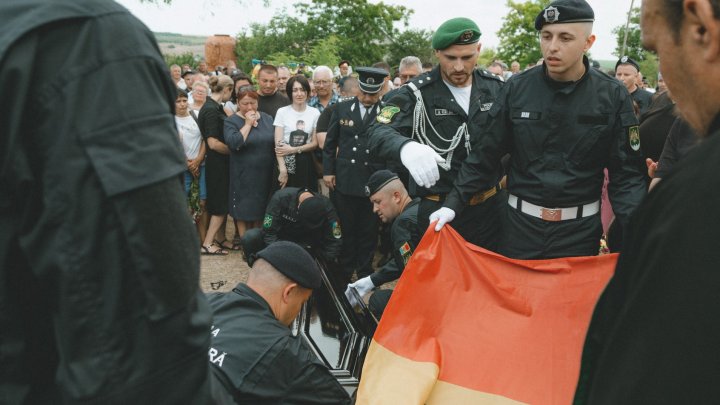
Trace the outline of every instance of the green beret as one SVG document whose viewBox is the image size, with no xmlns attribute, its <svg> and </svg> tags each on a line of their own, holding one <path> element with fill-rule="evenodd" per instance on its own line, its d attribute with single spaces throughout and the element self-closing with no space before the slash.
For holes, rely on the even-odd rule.
<svg viewBox="0 0 720 405">
<path fill-rule="evenodd" d="M 444 49 L 456 44 L 464 45 L 478 42 L 481 36 L 481 32 L 477 24 L 468 18 L 458 17 L 444 22 L 437 30 L 433 36 L 432 43 L 432 47 L 437 50 Z"/>
<path fill-rule="evenodd" d="M 584 0 L 555 0 L 542 10 L 537 16 L 535 20 L 535 27 L 539 32 L 545 24 L 566 23 L 594 22 L 594 12 L 590 5 Z"/>
</svg>

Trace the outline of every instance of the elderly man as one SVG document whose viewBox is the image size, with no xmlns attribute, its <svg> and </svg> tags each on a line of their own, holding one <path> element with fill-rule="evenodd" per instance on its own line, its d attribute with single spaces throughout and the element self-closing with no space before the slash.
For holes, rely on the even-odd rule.
<svg viewBox="0 0 720 405">
<path fill-rule="evenodd" d="M 444 207 L 433 214 L 431 220 L 438 220 L 437 229 L 453 218 L 455 212 L 461 212 L 474 193 L 486 189 L 496 182 L 496 168 L 503 156 L 509 153 L 511 157 L 507 181 L 508 198 L 499 253 L 512 258 L 531 259 L 597 255 L 602 231 L 600 203 L 605 168 L 609 169 L 610 179 L 609 192 L 616 219 L 621 226 L 625 226 L 646 193 L 646 183 L 637 120 L 633 112 L 631 98 L 621 83 L 591 68 L 585 55 L 596 39 L 592 33 L 594 12 L 586 0 L 556 0 L 542 10 L 536 18 L 535 27 L 540 33 L 540 44 L 544 59 L 542 66 L 519 74 L 506 84 L 489 114 L 488 128 L 482 140 L 465 162 Z"/>
<path fill-rule="evenodd" d="M 350 288 L 355 288 L 361 297 L 385 283 L 396 280 L 400 277 L 404 268 L 422 237 L 422 233 L 417 224 L 417 217 L 420 198 L 412 199 L 397 174 L 387 170 L 379 170 L 370 177 L 366 189 L 366 194 L 369 198 L 373 206 L 373 210 L 383 223 L 391 224 L 391 234 L 392 258 L 377 272 L 348 285 L 345 294 L 353 305 L 357 304 L 355 297 Z M 390 298 L 392 290 L 378 290 L 370 297 L 370 309 L 376 317 L 380 318 Z"/>
<path fill-rule="evenodd" d="M 350 404 L 350 399 L 347 393 L 324 365 L 302 337 L 295 336 L 289 328 L 314 289 L 321 287 L 320 270 L 314 259 L 300 246 L 291 242 L 281 241 L 270 245 L 258 253 L 248 277 L 247 284 L 240 283 L 230 293 L 209 294 L 208 300 L 213 313 L 212 339 L 208 355 L 213 377 L 212 395 L 217 404 L 301 403 L 306 404 Z"/>
<path fill-rule="evenodd" d="M 642 88 L 642 78 L 639 66 L 636 61 L 627 56 L 624 56 L 618 60 L 615 67 L 615 77 L 623 83 L 631 95 L 633 99 L 638 105 L 641 115 L 648 111 L 653 99 L 652 97 L 652 93 Z"/>
<path fill-rule="evenodd" d="M 481 49 L 479 28 L 473 21 L 466 18 L 454 18 L 443 23 L 434 34 L 432 44 L 440 64 L 430 72 L 422 74 L 401 88 L 388 101 L 377 118 L 377 124 L 372 127 L 368 144 L 371 154 L 380 159 L 403 163 L 414 180 L 410 184 L 410 194 L 422 197 L 419 209 L 419 227 L 423 230 L 428 228 L 430 214 L 442 205 L 453 184 L 462 163 L 483 137 L 487 116 L 502 85 L 501 81 L 490 73 L 476 69 L 476 61 Z M 498 195 L 502 169 L 499 163 L 493 173 L 496 182 L 473 197 L 470 206 L 462 213 L 463 219 L 457 223 L 456 229 L 466 240 L 492 250 L 496 248 L 497 235 L 499 230 L 499 210 L 504 202 Z"/>
<path fill-rule="evenodd" d="M 307 104 L 311 107 L 317 108 L 321 113 L 329 106 L 338 102 L 339 98 L 338 94 L 334 91 L 333 72 L 328 66 L 320 65 L 322 66 L 317 66 L 313 72 L 312 81 L 317 96 L 312 96 Z"/>
<path fill-rule="evenodd" d="M 720 177 L 717 172 L 720 159 L 720 3 L 716 0 L 643 0 L 642 5 L 642 28 L 643 44 L 647 49 L 656 51 L 662 63 L 663 75 L 681 114 L 704 139 L 677 167 L 675 172 L 655 187 L 638 211 L 613 277 L 597 304 L 586 338 L 575 404 L 689 404 L 712 403 L 720 397 L 720 387 L 717 383 L 720 354 L 720 306 L 718 302 L 720 253 L 716 224 L 720 223 Z"/>
<path fill-rule="evenodd" d="M 407 56 L 400 60 L 398 71 L 401 85 L 405 85 L 408 81 L 413 79 L 418 76 L 423 72 L 422 63 L 418 57 L 412 56 Z"/>
</svg>

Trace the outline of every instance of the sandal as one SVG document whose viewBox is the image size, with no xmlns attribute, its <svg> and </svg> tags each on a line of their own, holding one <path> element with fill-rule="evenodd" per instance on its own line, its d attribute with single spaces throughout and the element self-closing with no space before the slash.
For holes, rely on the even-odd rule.
<svg viewBox="0 0 720 405">
<path fill-rule="evenodd" d="M 216 240 L 213 241 L 213 244 L 223 249 L 232 250 L 236 251 L 239 250 L 241 245 L 239 244 L 232 243 L 232 244 L 226 239 L 221 242 L 220 242 Z M 228 245 L 225 244 L 228 243 Z"/>
<path fill-rule="evenodd" d="M 212 246 L 202 246 L 203 251 L 202 254 L 207 255 L 228 255 L 229 252 L 225 250 L 220 247 L 211 245 Z M 217 247 L 217 250 L 209 250 L 213 247 Z"/>
</svg>

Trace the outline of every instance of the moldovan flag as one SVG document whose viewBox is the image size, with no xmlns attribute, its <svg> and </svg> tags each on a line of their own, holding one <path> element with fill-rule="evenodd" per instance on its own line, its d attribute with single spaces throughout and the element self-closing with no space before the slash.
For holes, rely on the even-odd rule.
<svg viewBox="0 0 720 405">
<path fill-rule="evenodd" d="M 426 404 L 430 405 L 487 404 L 570 404 L 578 381 L 582 348 L 593 309 L 600 294 L 612 275 L 618 255 L 537 260 L 513 260 L 465 242 L 455 231 L 446 226 L 440 232 L 428 231 L 407 265 L 378 326 L 365 361 L 358 393 L 357 404 Z"/>
</svg>

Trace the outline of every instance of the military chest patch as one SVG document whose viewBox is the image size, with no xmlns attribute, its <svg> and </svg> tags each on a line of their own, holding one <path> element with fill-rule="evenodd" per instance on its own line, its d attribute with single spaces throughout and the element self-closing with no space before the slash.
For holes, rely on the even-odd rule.
<svg viewBox="0 0 720 405">
<path fill-rule="evenodd" d="M 273 219 L 272 215 L 268 214 L 266 214 L 263 221 L 263 228 L 270 228 L 272 225 Z"/>
<path fill-rule="evenodd" d="M 485 103 L 481 105 L 480 111 L 485 112 L 485 111 L 489 111 L 493 105 L 492 101 L 491 103 Z"/>
<path fill-rule="evenodd" d="M 403 260 L 403 264 L 407 264 L 411 256 L 412 252 L 412 250 L 408 242 L 406 242 L 399 248 L 399 252 Z"/>
<path fill-rule="evenodd" d="M 443 116 L 458 115 L 458 114 L 452 111 L 445 109 L 435 109 L 435 116 Z"/>
<path fill-rule="evenodd" d="M 332 224 L 332 234 L 335 239 L 340 239 L 342 235 L 340 225 L 337 221 L 333 221 Z"/>
<path fill-rule="evenodd" d="M 391 122 L 394 115 L 401 111 L 397 106 L 385 106 L 377 116 L 377 122 L 384 124 L 387 124 Z"/>
<path fill-rule="evenodd" d="M 630 146 L 633 151 L 639 151 L 641 145 L 640 140 L 639 131 L 639 127 L 637 126 L 633 126 L 628 129 L 629 135 L 629 140 Z"/>
</svg>

